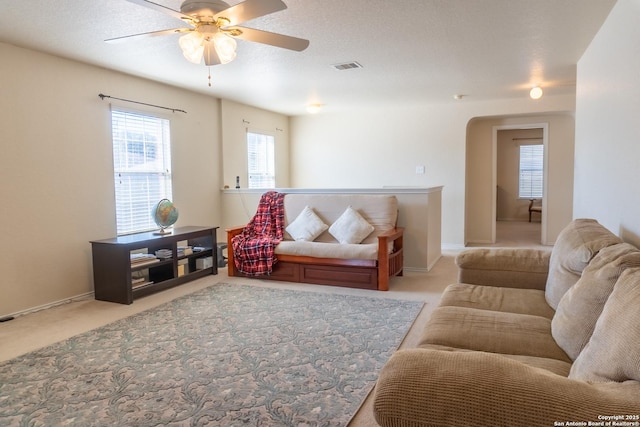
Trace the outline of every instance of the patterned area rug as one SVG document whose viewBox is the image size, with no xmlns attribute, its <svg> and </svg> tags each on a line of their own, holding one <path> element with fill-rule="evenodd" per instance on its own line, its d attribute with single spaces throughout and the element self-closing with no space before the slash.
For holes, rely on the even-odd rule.
<svg viewBox="0 0 640 427">
<path fill-rule="evenodd" d="M 398 346 L 422 307 L 421 302 L 276 289 L 244 285 L 218 284 L 160 306 L 0 364 L 0 425 L 43 426 L 73 425 L 84 426 L 346 426 L 375 383 L 379 370 Z"/>
</svg>

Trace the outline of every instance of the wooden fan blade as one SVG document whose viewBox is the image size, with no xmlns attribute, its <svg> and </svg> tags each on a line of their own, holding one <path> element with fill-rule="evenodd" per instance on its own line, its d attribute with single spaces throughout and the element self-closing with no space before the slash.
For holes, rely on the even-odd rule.
<svg viewBox="0 0 640 427">
<path fill-rule="evenodd" d="M 174 29 L 171 29 L 155 31 L 124 36 L 117 37 L 105 40 L 105 42 L 114 43 L 125 41 L 129 39 L 160 36 L 193 31 L 192 29 L 184 28 L 178 28 Z"/>
<path fill-rule="evenodd" d="M 135 4 L 170 15 L 178 19 L 184 20 L 188 22 L 198 22 L 193 17 L 186 15 L 181 12 L 147 0 L 126 0 Z"/>
<path fill-rule="evenodd" d="M 282 10 L 286 9 L 288 7 L 280 0 L 247 0 L 236 5 L 230 7 L 214 15 L 214 20 L 220 18 L 228 21 L 228 25 L 237 25 L 243 22 Z"/>
<path fill-rule="evenodd" d="M 223 31 L 231 30 L 230 34 L 239 39 L 260 43 L 296 51 L 303 51 L 310 45 L 308 40 L 280 34 L 254 29 L 243 27 L 239 27 L 229 28 L 225 27 Z M 241 34 L 235 35 L 233 31 L 238 30 L 242 33 Z"/>
</svg>

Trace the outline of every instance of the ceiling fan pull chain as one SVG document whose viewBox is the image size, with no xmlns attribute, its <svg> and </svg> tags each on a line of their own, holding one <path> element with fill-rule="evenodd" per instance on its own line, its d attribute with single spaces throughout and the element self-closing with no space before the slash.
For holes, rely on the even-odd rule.
<svg viewBox="0 0 640 427">
<path fill-rule="evenodd" d="M 208 67 L 208 86 L 211 87 L 211 75 L 210 71 L 211 67 Z"/>
</svg>

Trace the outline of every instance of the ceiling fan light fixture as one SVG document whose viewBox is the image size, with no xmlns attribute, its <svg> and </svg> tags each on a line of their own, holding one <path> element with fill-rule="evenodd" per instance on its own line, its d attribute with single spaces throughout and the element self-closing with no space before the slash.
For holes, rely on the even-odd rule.
<svg viewBox="0 0 640 427">
<path fill-rule="evenodd" d="M 184 35 L 179 38 L 179 45 L 182 50 L 184 57 L 189 61 L 196 64 L 200 63 L 202 59 L 204 50 L 204 38 L 198 31 L 194 31 Z"/>
<path fill-rule="evenodd" d="M 232 61 L 236 58 L 236 52 L 237 42 L 231 37 L 221 32 L 217 32 L 212 36 L 212 40 L 213 44 L 222 64 L 226 64 Z"/>
</svg>

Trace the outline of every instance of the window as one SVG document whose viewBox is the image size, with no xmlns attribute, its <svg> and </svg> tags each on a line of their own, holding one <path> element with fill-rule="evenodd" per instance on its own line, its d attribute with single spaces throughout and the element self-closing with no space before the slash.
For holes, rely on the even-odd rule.
<svg viewBox="0 0 640 427">
<path fill-rule="evenodd" d="M 271 135 L 247 131 L 248 172 L 248 188 L 275 188 L 275 138 Z"/>
<path fill-rule="evenodd" d="M 117 235 L 150 230 L 157 228 L 151 212 L 154 205 L 163 198 L 172 199 L 171 161 L 170 150 L 170 124 L 169 120 L 143 114 L 116 110 L 112 110 L 112 129 Z"/>
<path fill-rule="evenodd" d="M 519 188 L 519 198 L 543 198 L 543 161 L 544 147 L 541 143 L 540 145 L 520 145 Z"/>
</svg>

